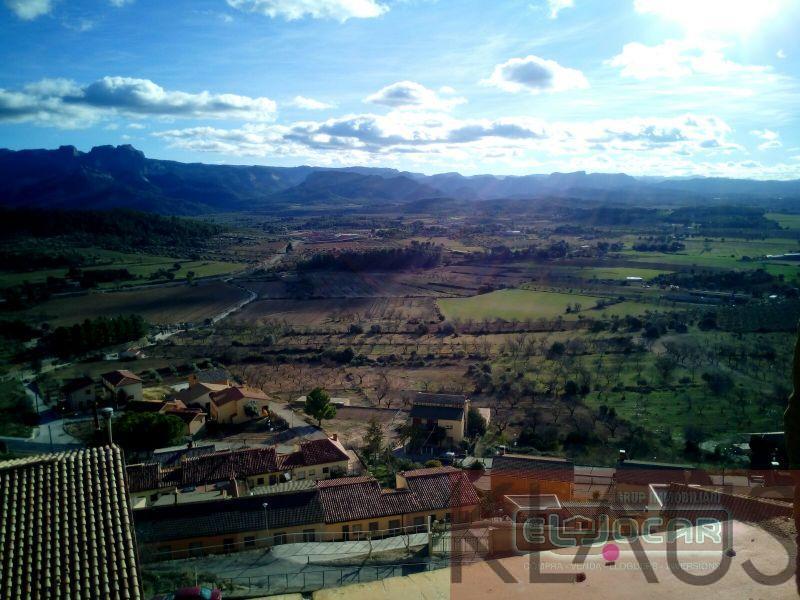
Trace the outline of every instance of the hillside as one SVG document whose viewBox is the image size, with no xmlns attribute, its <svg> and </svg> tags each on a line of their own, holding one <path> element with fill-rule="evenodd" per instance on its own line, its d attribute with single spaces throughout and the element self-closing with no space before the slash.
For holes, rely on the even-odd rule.
<svg viewBox="0 0 800 600">
<path fill-rule="evenodd" d="M 132 146 L 96 146 L 90 152 L 81 152 L 72 146 L 63 146 L 55 150 L 0 150 L 0 205 L 10 207 L 94 210 L 124 208 L 167 214 L 185 215 L 250 210 L 278 211 L 292 207 L 403 204 L 427 201 L 443 202 L 448 198 L 464 201 L 503 199 L 564 198 L 659 205 L 680 202 L 727 201 L 771 205 L 794 206 L 800 198 L 800 181 L 759 181 L 713 178 L 677 179 L 636 178 L 623 174 L 601 174 L 580 172 L 519 176 L 464 176 L 458 173 L 444 173 L 430 176 L 384 168 L 357 167 L 334 169 L 307 166 L 287 167 L 214 165 L 150 159 Z"/>
</svg>

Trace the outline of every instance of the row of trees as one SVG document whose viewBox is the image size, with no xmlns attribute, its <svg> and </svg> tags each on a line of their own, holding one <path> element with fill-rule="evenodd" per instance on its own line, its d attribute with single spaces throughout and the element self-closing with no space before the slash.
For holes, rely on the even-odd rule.
<svg viewBox="0 0 800 600">
<path fill-rule="evenodd" d="M 319 253 L 304 261 L 297 264 L 297 271 L 306 271 L 333 270 L 358 272 L 367 271 L 392 271 L 417 268 L 422 269 L 429 269 L 437 266 L 441 263 L 442 253 L 442 247 L 428 242 L 422 243 L 414 241 L 410 246 L 399 248 L 384 248 L 360 251 L 351 250 L 327 253 Z"/>
<path fill-rule="evenodd" d="M 80 355 L 114 345 L 140 339 L 148 333 L 148 325 L 140 315 L 129 315 L 109 318 L 101 317 L 85 320 L 79 324 L 75 324 L 69 327 L 59 327 L 55 329 L 44 339 L 44 347 L 60 358 L 67 358 Z"/>
</svg>

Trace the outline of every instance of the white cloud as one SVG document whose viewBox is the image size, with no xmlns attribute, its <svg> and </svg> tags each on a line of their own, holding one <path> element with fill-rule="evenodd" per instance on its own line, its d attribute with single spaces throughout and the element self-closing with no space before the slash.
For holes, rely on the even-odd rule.
<svg viewBox="0 0 800 600">
<path fill-rule="evenodd" d="M 117 115 L 129 115 L 178 118 L 182 117 L 225 118 L 238 118 L 257 121 L 272 120 L 276 111 L 276 105 L 273 100 L 263 97 L 254 98 L 232 94 L 213 94 L 209 92 L 191 93 L 167 90 L 149 80 L 124 77 L 105 77 L 85 86 L 63 79 L 47 79 L 25 86 L 19 91 L 0 89 L 0 121 L 26 122 L 63 127 L 86 127 L 99 120 Z"/>
<path fill-rule="evenodd" d="M 5 0 L 5 5 L 21 19 L 26 20 L 33 20 L 40 16 L 51 13 L 53 4 L 52 0 Z"/>
<path fill-rule="evenodd" d="M 342 22 L 352 18 L 372 18 L 380 16 L 387 11 L 388 7 L 374 0 L 227 0 L 228 5 L 238 10 L 261 13 L 271 18 L 281 17 L 290 20 L 302 19 L 306 16 L 321 19 L 333 19 Z"/>
<path fill-rule="evenodd" d="M 467 102 L 464 98 L 459 97 L 443 98 L 435 91 L 415 82 L 409 81 L 400 81 L 387 86 L 366 98 L 365 102 L 397 108 L 409 108 L 429 110 L 451 110 L 454 106 Z M 455 92 L 451 89 L 441 92 L 450 95 Z"/>
<path fill-rule="evenodd" d="M 550 19 L 556 19 L 560 11 L 565 9 L 574 7 L 574 0 L 548 0 L 548 4 L 550 12 Z"/>
<path fill-rule="evenodd" d="M 697 74 L 720 76 L 725 75 L 747 73 L 765 73 L 771 71 L 767 66 L 742 65 L 726 59 L 723 51 L 727 45 L 719 41 L 706 40 L 674 39 L 655 46 L 649 46 L 636 42 L 626 44 L 621 53 L 609 60 L 605 61 L 606 65 L 620 69 L 622 76 L 640 79 L 665 78 L 679 78 Z"/>
<path fill-rule="evenodd" d="M 781 148 L 783 145 L 780 139 L 780 133 L 765 128 L 764 130 L 754 130 L 749 133 L 763 141 L 757 148 L 762 151 L 772 149 Z"/>
<path fill-rule="evenodd" d="M 785 59 L 787 58 L 787 54 L 783 49 L 779 49 L 776 53 L 776 57 L 779 59 Z"/>
<path fill-rule="evenodd" d="M 598 150 L 628 156 L 687 156 L 731 153 L 741 149 L 729 141 L 730 127 L 718 117 L 686 115 L 674 118 L 639 118 L 577 122 L 548 122 L 528 117 L 496 119 L 458 119 L 447 114 L 394 110 L 386 115 L 356 114 L 320 121 L 300 121 L 286 125 L 270 124 L 249 124 L 233 129 L 198 127 L 163 131 L 152 134 L 173 146 L 193 151 L 208 151 L 240 156 L 289 156 L 327 163 L 391 161 L 402 157 L 427 162 L 445 159 L 530 157 L 535 151 L 561 157 L 595 156 Z"/>
<path fill-rule="evenodd" d="M 322 110 L 332 108 L 334 107 L 334 105 L 298 95 L 291 101 L 290 105 L 306 110 Z"/>
<path fill-rule="evenodd" d="M 109 0 L 109 3 L 113 6 L 117 7 L 121 7 L 127 4 L 130 4 L 134 2 L 134 0 Z"/>
<path fill-rule="evenodd" d="M 755 30 L 765 21 L 777 16 L 785 4 L 785 0 L 634 0 L 635 10 L 642 14 L 649 14 L 678 23 L 691 35 L 699 35 L 712 33 L 723 34 L 740 34 Z"/>
<path fill-rule="evenodd" d="M 126 126 L 130 129 L 135 129 L 139 130 L 147 128 L 142 124 L 138 123 L 131 123 Z"/>
<path fill-rule="evenodd" d="M 524 91 L 536 94 L 543 92 L 560 92 L 575 89 L 584 89 L 589 87 L 589 83 L 581 71 L 561 66 L 557 62 L 531 55 L 523 58 L 514 58 L 496 66 L 491 76 L 480 83 L 497 87 L 503 90 L 514 93 Z"/>
</svg>

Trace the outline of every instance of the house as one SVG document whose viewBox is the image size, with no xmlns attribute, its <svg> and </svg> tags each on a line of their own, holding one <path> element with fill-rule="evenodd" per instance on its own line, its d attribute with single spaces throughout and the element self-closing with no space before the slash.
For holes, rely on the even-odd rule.
<svg viewBox="0 0 800 600">
<path fill-rule="evenodd" d="M 142 509 L 133 514 L 143 562 L 244 550 L 287 542 L 314 542 L 323 528 L 323 515 L 316 488 L 293 493 L 241 497 L 224 500 Z"/>
<path fill-rule="evenodd" d="M 346 450 L 338 440 L 338 436 L 335 434 L 329 438 L 301 442 L 300 450 L 287 455 L 279 456 L 279 463 L 282 470 L 290 471 L 291 480 L 314 480 L 329 479 L 333 477 L 340 477 L 347 474 L 350 457 Z"/>
<path fill-rule="evenodd" d="M 393 490 L 382 490 L 377 480 L 369 476 L 334 479 L 317 482 L 326 531 L 337 539 L 347 540 L 375 536 L 395 535 L 403 531 L 424 531 L 430 521 L 452 522 L 454 512 L 458 513 L 460 522 L 469 522 L 470 516 L 476 514 L 479 501 L 477 494 L 462 471 L 443 467 L 438 473 L 428 469 L 404 472 L 401 482 L 403 486 Z"/>
<path fill-rule="evenodd" d="M 521 495 L 525 496 L 553 494 L 563 501 L 572 499 L 574 490 L 575 468 L 571 459 L 513 454 L 504 454 L 493 459 L 490 476 L 492 497 L 498 502 L 506 495 Z"/>
<path fill-rule="evenodd" d="M 196 408 L 200 408 L 210 415 L 211 407 L 211 401 L 210 394 L 216 392 L 220 392 L 230 387 L 224 383 L 216 383 L 196 382 L 190 384 L 188 388 L 182 390 L 175 394 L 174 399 L 182 401 L 187 407 Z"/>
<path fill-rule="evenodd" d="M 260 390 L 246 386 L 237 386 L 226 388 L 217 392 L 209 393 L 210 402 L 210 418 L 220 423 L 229 424 L 240 424 L 262 417 L 268 405 L 269 398 Z"/>
<path fill-rule="evenodd" d="M 427 434 L 421 442 L 422 447 L 441 446 L 456 447 L 466 436 L 467 415 L 469 408 L 469 400 L 466 396 L 451 394 L 436 394 L 419 392 L 412 399 L 412 406 L 409 416 L 412 426 L 423 429 Z"/>
<path fill-rule="evenodd" d="M 176 417 L 183 421 L 185 428 L 184 434 L 187 436 L 193 436 L 202 430 L 205 426 L 207 418 L 206 414 L 201 409 L 179 408 L 169 409 L 163 411 L 164 414 Z"/>
<path fill-rule="evenodd" d="M 447 467 L 404 472 L 400 488 L 384 491 L 373 477 L 354 477 L 319 481 L 309 487 L 309 480 L 270 485 L 269 493 L 187 504 L 148 508 L 136 511 L 134 517 L 143 560 L 183 557 L 250 549 L 283 543 L 358 539 L 395 535 L 401 532 L 426 531 L 429 521 L 445 522 L 463 518 L 466 523 L 476 512 L 479 498 L 463 472 Z"/>
<path fill-rule="evenodd" d="M 66 407 L 72 411 L 79 411 L 88 409 L 92 407 L 95 401 L 96 395 L 96 383 L 89 377 L 86 376 L 67 380 L 61 389 L 63 401 Z"/>
<path fill-rule="evenodd" d="M 119 360 L 138 360 L 146 358 L 146 356 L 142 350 L 134 347 L 131 347 L 119 353 Z"/>
<path fill-rule="evenodd" d="M 142 379 L 129 370 L 117 370 L 101 375 L 101 382 L 108 398 L 113 400 L 118 403 L 126 403 L 131 400 L 143 400 L 142 389 Z"/>
<path fill-rule="evenodd" d="M 0 547 L 0 596 L 5 600 L 22 600 L 50 598 L 103 598 L 111 600 L 140 600 L 144 597 L 141 586 L 137 548 L 124 474 L 124 457 L 118 447 L 102 447 L 52 454 L 40 455 L 0 462 L 0 505 L 2 509 L 2 543 Z"/>
</svg>

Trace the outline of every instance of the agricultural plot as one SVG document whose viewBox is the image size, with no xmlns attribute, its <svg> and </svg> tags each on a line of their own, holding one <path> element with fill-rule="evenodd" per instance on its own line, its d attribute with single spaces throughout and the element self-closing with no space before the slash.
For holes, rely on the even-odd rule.
<svg viewBox="0 0 800 600">
<path fill-rule="evenodd" d="M 207 260 L 188 260 L 180 258 L 120 252 L 96 248 L 80 248 L 75 250 L 85 256 L 87 264 L 82 270 L 89 271 L 107 269 L 125 269 L 140 279 L 123 282 L 127 287 L 148 283 L 151 274 L 162 269 L 173 272 L 175 280 L 185 279 L 189 271 L 194 272 L 195 277 L 205 277 L 221 275 L 240 271 L 246 267 L 244 263 Z M 26 283 L 44 283 L 48 277 L 64 278 L 67 273 L 67 268 L 41 270 L 21 273 L 7 272 L 0 272 L 0 288 Z M 117 287 L 115 283 L 105 283 L 98 287 Z"/>
<path fill-rule="evenodd" d="M 184 285 L 162 286 L 130 291 L 101 293 L 53 299 L 43 303 L 32 309 L 18 313 L 20 317 L 36 322 L 47 322 L 53 325 L 68 325 L 89 318 L 104 316 L 108 317 L 124 314 L 139 314 L 148 322 L 154 324 L 169 324 L 183 322 L 199 322 L 213 317 L 248 297 L 243 290 L 222 282 L 215 281 L 192 286 Z"/>
<path fill-rule="evenodd" d="M 345 326 L 352 324 L 360 324 L 367 330 L 372 323 L 394 322 L 398 324 L 414 319 L 429 321 L 437 318 L 435 303 L 433 298 L 351 298 L 353 299 L 267 300 L 256 300 L 231 317 L 233 323 L 244 323 L 256 326 L 282 322 L 298 327 Z"/>
<path fill-rule="evenodd" d="M 509 320 L 550 319 L 562 317 L 566 320 L 578 319 L 578 313 L 588 317 L 599 311 L 592 310 L 600 298 L 575 294 L 516 289 L 507 289 L 468 298 L 448 299 L 438 299 L 438 305 L 447 319 L 472 320 L 502 319 Z M 623 316 L 627 314 L 637 314 L 648 309 L 647 305 L 627 301 L 602 308 L 601 314 Z M 567 312 L 567 306 L 581 305 L 581 313 Z"/>
</svg>

